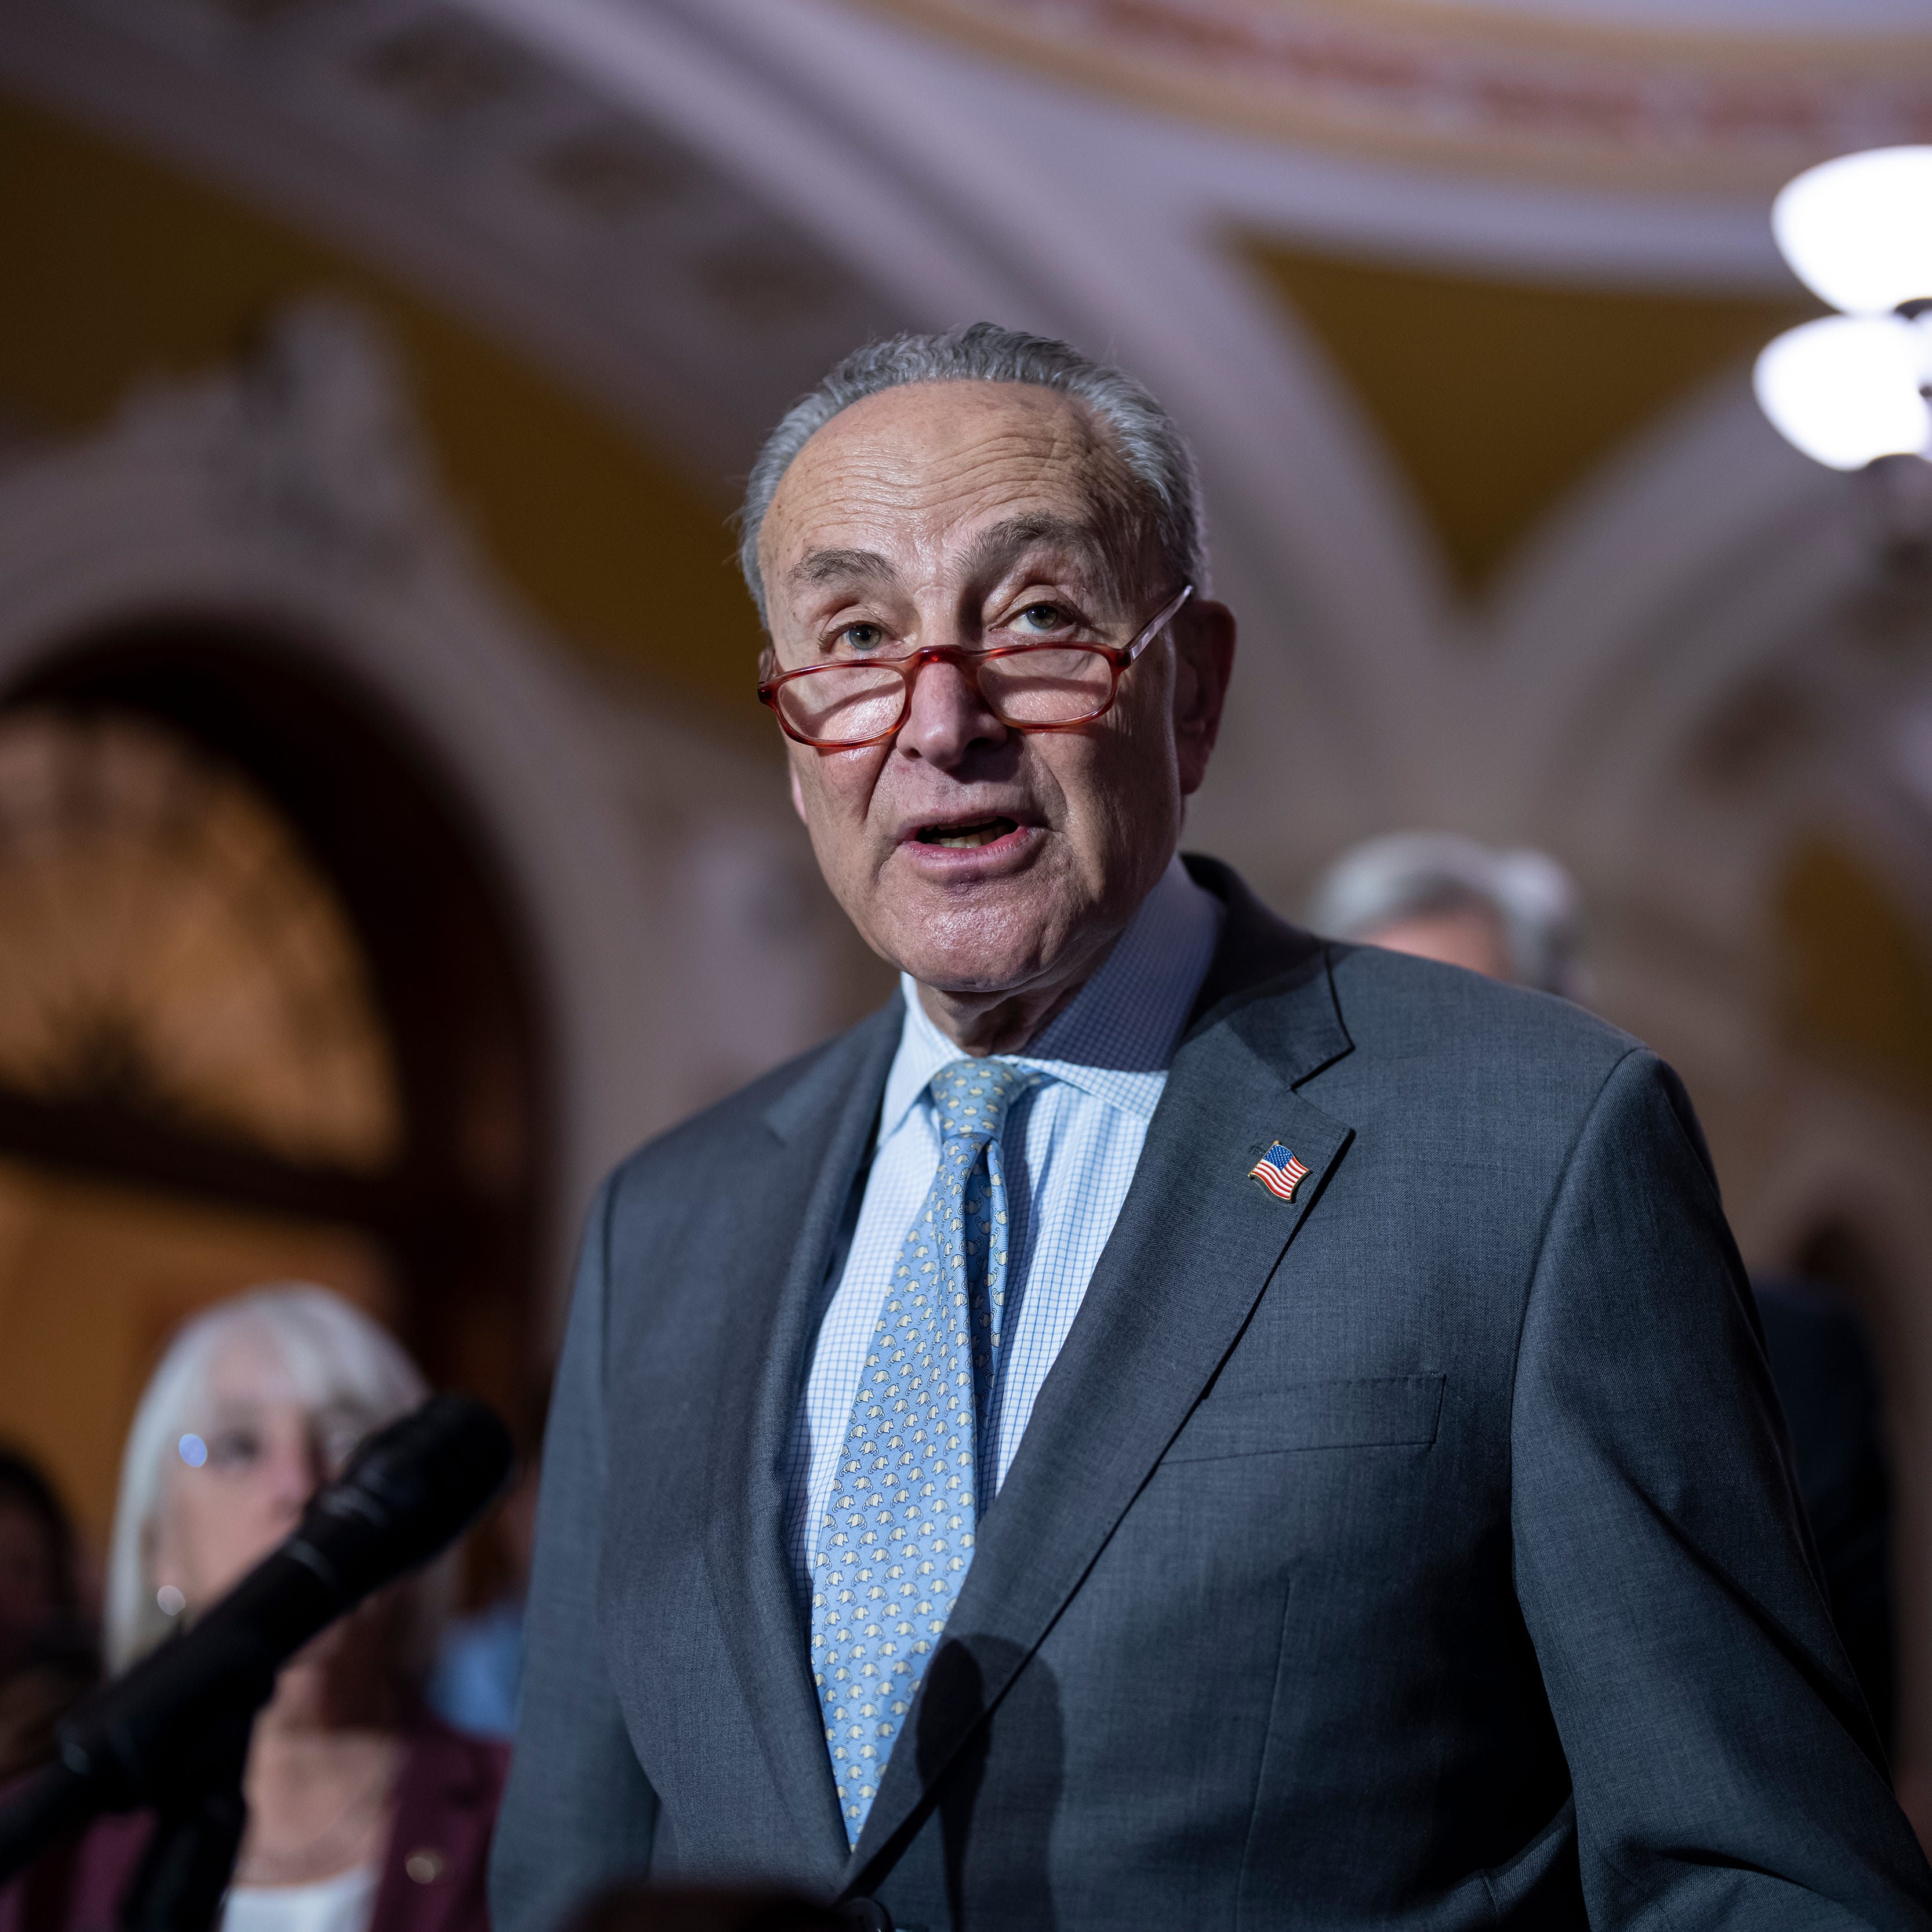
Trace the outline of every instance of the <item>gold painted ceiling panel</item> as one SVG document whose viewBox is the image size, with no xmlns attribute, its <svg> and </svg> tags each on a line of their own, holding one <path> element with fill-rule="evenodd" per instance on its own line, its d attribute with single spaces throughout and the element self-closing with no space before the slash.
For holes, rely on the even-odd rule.
<svg viewBox="0 0 1932 1932">
<path fill-rule="evenodd" d="M 1776 332 L 1816 310 L 1803 299 L 1683 295 L 1510 281 L 1354 261 L 1251 239 L 1238 250 L 1317 338 L 1412 488 L 1462 592 L 1478 595 L 1541 518 L 1617 448 L 1702 383 L 1748 362 Z"/>
</svg>

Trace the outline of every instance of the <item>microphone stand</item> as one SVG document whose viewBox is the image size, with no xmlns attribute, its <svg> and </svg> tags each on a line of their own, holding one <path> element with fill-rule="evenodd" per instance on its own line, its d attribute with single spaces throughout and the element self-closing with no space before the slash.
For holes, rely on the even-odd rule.
<svg viewBox="0 0 1932 1932">
<path fill-rule="evenodd" d="M 218 1721 L 218 1742 L 184 1788 L 158 1806 L 155 1832 L 120 1899 L 116 1932 L 214 1932 L 230 1881 L 248 1818 L 242 1781 L 255 1714 L 253 1708 L 226 1714 Z"/>
</svg>

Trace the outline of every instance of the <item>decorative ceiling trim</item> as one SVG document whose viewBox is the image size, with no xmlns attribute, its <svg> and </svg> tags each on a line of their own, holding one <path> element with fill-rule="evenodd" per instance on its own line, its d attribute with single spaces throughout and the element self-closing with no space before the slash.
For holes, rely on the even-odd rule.
<svg viewBox="0 0 1932 1932">
<path fill-rule="evenodd" d="M 487 332 L 533 351 L 554 374 L 616 410 L 656 442 L 677 449 L 728 499 L 769 422 L 852 340 L 915 320 L 773 196 L 668 121 L 634 112 L 604 61 L 569 62 L 488 7 L 439 0 L 340 0 L 328 6 L 221 0 L 76 0 L 60 8 L 17 10 L 0 34 L 0 73 L 12 90 L 157 156 L 276 219 L 347 247 Z"/>
<path fill-rule="evenodd" d="M 1744 0 L 1752 16 L 1748 30 L 1722 24 L 1705 0 L 1677 0 L 1645 16 L 1626 0 L 1503 0 L 1500 5 L 1492 0 L 1244 0 L 1262 14 L 1290 12 L 1315 4 L 1352 22 L 1392 31 L 1425 32 L 1493 44 L 1552 52 L 1616 54 L 1660 59 L 1713 58 L 1736 65 L 1758 58 L 1782 62 L 1798 56 L 1846 55 L 1863 60 L 1910 44 L 1924 48 L 1922 15 L 1910 26 L 1843 31 L 1844 0 L 1795 0 L 1789 24 L 1774 28 L 1764 25 L 1761 0 Z"/>
<path fill-rule="evenodd" d="M 1436 159 L 1480 172 L 1564 178 L 1604 185 L 1740 191 L 1774 186 L 1810 163 L 1856 147 L 1932 140 L 1932 36 L 1727 40 L 1713 35 L 1613 35 L 1600 28 L 1316 0 L 872 0 L 884 9 L 1024 64 L 1219 126 L 1408 160 Z"/>
</svg>

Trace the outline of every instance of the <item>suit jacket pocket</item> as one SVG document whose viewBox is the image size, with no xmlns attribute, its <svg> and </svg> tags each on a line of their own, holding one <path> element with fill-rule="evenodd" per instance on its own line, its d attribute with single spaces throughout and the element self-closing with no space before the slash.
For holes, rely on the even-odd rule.
<svg viewBox="0 0 1932 1932">
<path fill-rule="evenodd" d="M 1328 1378 L 1286 1383 L 1267 1391 L 1210 1395 L 1198 1406 L 1162 1458 L 1171 1463 L 1337 1448 L 1429 1446 L 1437 1434 L 1446 1377 L 1439 1373 L 1364 1378 Z"/>
</svg>

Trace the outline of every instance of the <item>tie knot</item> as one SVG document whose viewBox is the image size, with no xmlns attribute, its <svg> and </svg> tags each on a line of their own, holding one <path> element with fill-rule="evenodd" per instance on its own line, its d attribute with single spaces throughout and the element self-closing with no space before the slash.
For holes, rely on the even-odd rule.
<svg viewBox="0 0 1932 1932">
<path fill-rule="evenodd" d="M 1006 1060 L 991 1058 L 980 1060 L 964 1059 L 950 1064 L 932 1078 L 930 1086 L 943 1141 L 966 1140 L 982 1144 L 998 1137 L 1010 1106 L 1037 1077 Z"/>
</svg>

